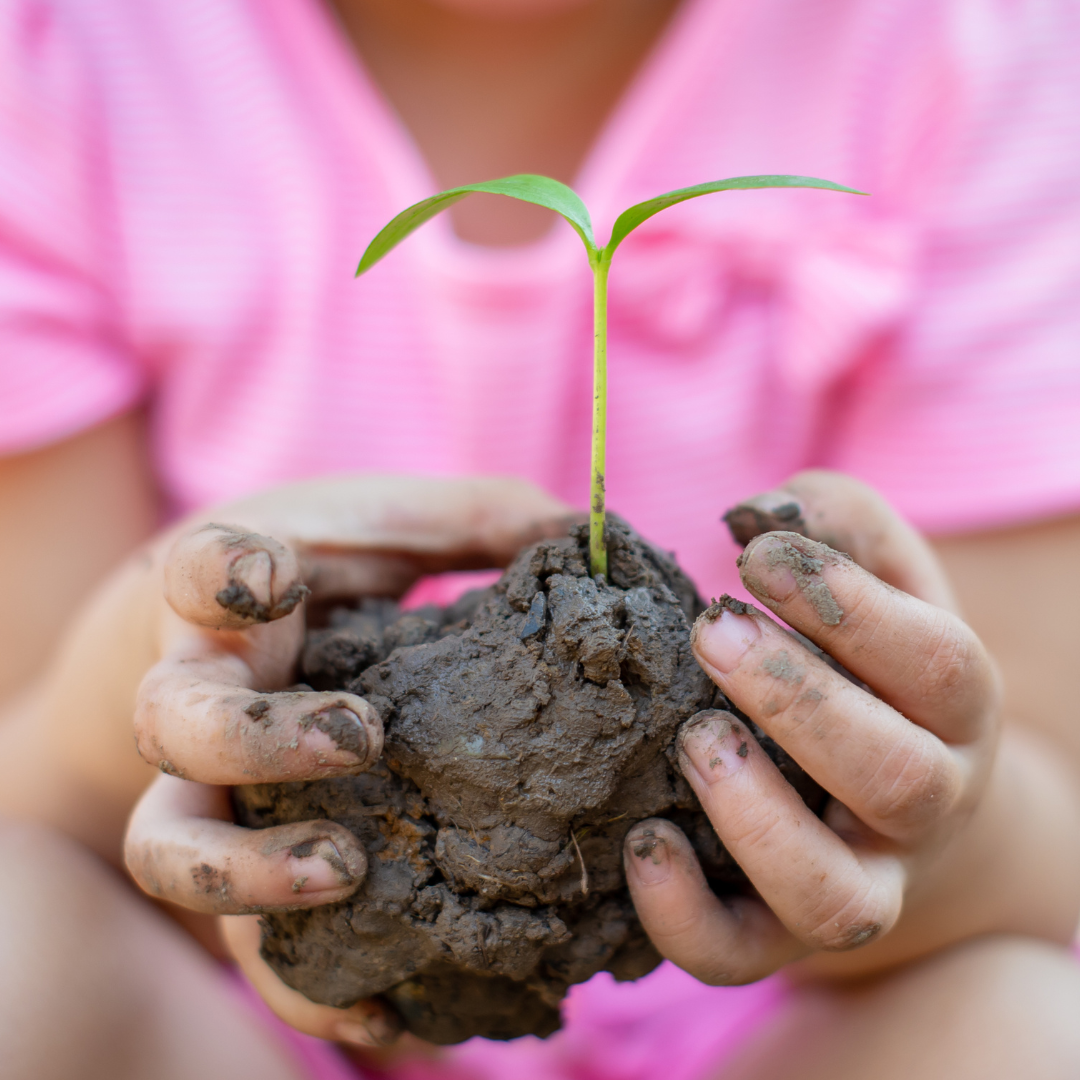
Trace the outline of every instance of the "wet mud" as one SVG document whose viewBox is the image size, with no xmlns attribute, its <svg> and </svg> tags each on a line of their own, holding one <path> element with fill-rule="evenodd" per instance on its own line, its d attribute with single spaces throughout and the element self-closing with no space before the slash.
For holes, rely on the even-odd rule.
<svg viewBox="0 0 1080 1080">
<path fill-rule="evenodd" d="M 316 690 L 344 690 L 364 696 L 379 712 L 386 730 L 382 761 L 362 776 L 234 789 L 237 820 L 253 828 L 326 817 L 352 830 L 368 852 L 369 872 L 357 894 L 337 905 L 265 916 L 262 954 L 283 980 L 313 1000 L 341 1007 L 375 994 L 394 1004 L 409 1031 L 436 1043 L 455 1043 L 477 1034 L 501 1039 L 556 1030 L 559 1003 L 570 986 L 604 970 L 621 980 L 641 977 L 660 961 L 635 916 L 622 872 L 622 842 L 633 823 L 650 816 L 666 817 L 684 829 L 717 893 L 747 890 L 748 882 L 720 842 L 674 762 L 674 737 L 681 724 L 706 708 L 735 710 L 698 667 L 690 648 L 690 628 L 705 606 L 676 564 L 615 519 L 608 529 L 609 578 L 587 574 L 587 529 L 524 549 L 495 586 L 468 594 L 450 608 L 402 612 L 390 601 L 365 601 L 359 609 L 334 611 L 328 628 L 310 632 L 301 667 L 304 682 Z M 816 813 L 826 796 L 771 739 L 745 721 Z"/>
</svg>

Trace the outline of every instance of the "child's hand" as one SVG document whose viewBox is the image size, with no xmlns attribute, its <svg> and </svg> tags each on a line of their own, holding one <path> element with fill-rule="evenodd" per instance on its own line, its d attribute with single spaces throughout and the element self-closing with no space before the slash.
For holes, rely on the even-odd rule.
<svg viewBox="0 0 1080 1080">
<path fill-rule="evenodd" d="M 995 670 L 978 639 L 953 612 L 949 589 L 928 547 L 869 490 L 846 478 L 818 473 L 799 476 L 785 490 L 755 500 L 757 511 L 782 511 L 772 517 L 832 543 L 832 548 L 794 532 L 771 532 L 751 539 L 740 561 L 742 581 L 753 596 L 871 687 L 874 693 L 853 684 L 763 614 L 707 613 L 695 626 L 694 654 L 719 687 L 833 796 L 821 821 L 810 812 L 747 730 L 731 713 L 700 714 L 679 732 L 679 763 L 726 847 L 740 864 L 761 896 L 720 900 L 710 891 L 686 837 L 668 821 L 648 820 L 632 829 L 625 844 L 628 879 L 641 920 L 661 953 L 707 983 L 748 982 L 815 951 L 844 951 L 878 940 L 892 929 L 909 903 L 921 925 L 893 961 L 985 929 L 986 908 L 976 896 L 967 926 L 955 918 L 955 899 L 966 888 L 993 891 L 997 879 L 957 881 L 957 870 L 972 878 L 972 846 L 981 843 L 972 824 L 989 784 L 998 736 L 999 692 Z M 933 905 L 950 908 L 945 926 L 934 924 Z M 756 515 L 741 513 L 733 527 Z"/>
<path fill-rule="evenodd" d="M 253 832 L 233 825 L 227 785 L 304 780 L 365 771 L 382 753 L 380 718 L 363 699 L 346 693 L 288 692 L 305 635 L 301 601 L 401 594 L 421 573 L 503 565 L 527 542 L 565 531 L 568 509 L 525 483 L 500 480 L 432 480 L 366 477 L 303 484 L 273 491 L 213 513 L 218 524 L 195 525 L 154 549 L 147 563 L 148 585 L 169 602 L 159 604 L 157 659 L 138 690 L 135 721 L 138 752 L 161 771 L 132 814 L 124 856 L 132 876 L 149 894 L 196 911 L 226 915 L 310 907 L 343 899 L 360 886 L 366 873 L 366 853 L 350 831 L 330 821 L 308 821 Z M 278 1015 L 307 1033 L 354 1042 L 378 1043 L 393 1034 L 389 1019 L 376 1003 L 361 1003 L 343 1011 L 313 1004 L 280 983 L 260 958 L 249 927 L 239 925 L 225 933 L 237 958 Z"/>
</svg>

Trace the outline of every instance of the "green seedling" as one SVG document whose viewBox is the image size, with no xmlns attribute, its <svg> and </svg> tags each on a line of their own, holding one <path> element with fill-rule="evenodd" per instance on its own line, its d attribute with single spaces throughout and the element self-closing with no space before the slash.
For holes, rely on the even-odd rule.
<svg viewBox="0 0 1080 1080">
<path fill-rule="evenodd" d="M 471 193 L 481 192 L 504 195 L 554 210 L 570 224 L 585 246 L 594 282 L 594 367 L 590 502 L 590 573 L 607 575 L 607 553 L 604 539 L 605 507 L 607 364 L 607 282 L 612 257 L 623 240 L 638 226 L 664 209 L 693 198 L 720 191 L 771 188 L 816 188 L 858 194 L 866 193 L 817 178 L 788 175 L 768 175 L 737 177 L 675 190 L 637 204 L 624 211 L 615 221 L 608 244 L 600 247 L 595 240 L 590 214 L 579 196 L 569 187 L 546 176 L 524 174 L 453 188 L 416 203 L 397 215 L 369 244 L 358 266 L 357 277 L 367 271 L 419 226 Z"/>
</svg>

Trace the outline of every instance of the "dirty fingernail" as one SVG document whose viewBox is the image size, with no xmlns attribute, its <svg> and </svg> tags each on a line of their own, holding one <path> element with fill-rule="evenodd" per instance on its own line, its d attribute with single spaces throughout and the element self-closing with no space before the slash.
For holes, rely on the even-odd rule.
<svg viewBox="0 0 1080 1080">
<path fill-rule="evenodd" d="M 263 623 L 271 618 L 273 562 L 271 555 L 264 550 L 248 551 L 236 558 L 229 567 L 229 584 L 217 592 L 216 600 L 223 608 L 254 623 Z"/>
<path fill-rule="evenodd" d="M 332 705 L 301 717 L 300 724 L 305 733 L 304 742 L 308 749 L 313 750 L 320 764 L 337 765 L 353 765 L 367 763 L 371 749 L 367 730 L 356 713 L 342 704 Z"/>
<path fill-rule="evenodd" d="M 669 878 L 671 871 L 670 851 L 665 837 L 658 835 L 653 829 L 647 828 L 639 832 L 631 832 L 626 839 L 629 852 L 627 864 L 631 873 L 642 883 L 648 885 L 660 884 Z"/>
<path fill-rule="evenodd" d="M 364 1025 L 357 1021 L 339 1021 L 332 1030 L 331 1037 L 332 1041 L 342 1042 L 367 1047 L 377 1047 L 383 1044 L 381 1040 L 377 1039 Z"/>
<path fill-rule="evenodd" d="M 694 648 L 704 661 L 721 673 L 728 674 L 736 668 L 751 645 L 760 638 L 761 631 L 752 616 L 736 614 L 724 608 L 717 617 L 709 618 L 709 611 L 700 617 L 695 625 L 692 639 Z"/>
<path fill-rule="evenodd" d="M 230 578 L 233 582 L 246 586 L 255 601 L 267 607 L 272 603 L 272 588 L 273 560 L 268 552 L 260 550 L 246 553 L 235 560 L 231 566 Z"/>
<path fill-rule="evenodd" d="M 798 559 L 798 553 L 790 543 L 776 537 L 766 536 L 751 542 L 738 561 L 741 579 L 747 588 L 757 596 L 766 596 L 775 601 L 785 601 L 795 593 L 798 587 L 792 564 Z"/>
<path fill-rule="evenodd" d="M 310 893 L 338 889 L 355 884 L 357 877 L 346 863 L 338 849 L 330 840 L 324 838 L 302 842 L 293 846 L 286 861 L 286 872 L 292 879 L 292 890 L 296 893 Z"/>
<path fill-rule="evenodd" d="M 787 491 L 772 491 L 758 495 L 739 504 L 726 512 L 722 518 L 737 543 L 745 547 L 755 536 L 772 531 L 791 531 L 806 535 L 807 528 L 803 515 L 803 506 Z"/>
<path fill-rule="evenodd" d="M 827 563 L 833 565 L 851 562 L 849 557 L 822 544 L 800 537 L 782 533 L 763 537 L 750 544 L 738 561 L 743 584 L 757 596 L 765 596 L 776 602 L 786 602 L 798 592 L 807 600 L 824 623 L 830 626 L 838 625 L 844 614 L 822 573 Z"/>
<path fill-rule="evenodd" d="M 711 785 L 742 768 L 750 752 L 750 734 L 742 723 L 730 712 L 711 710 L 698 714 L 683 725 L 678 736 L 677 747 L 681 768 L 692 783 L 694 772 L 706 784 Z"/>
</svg>

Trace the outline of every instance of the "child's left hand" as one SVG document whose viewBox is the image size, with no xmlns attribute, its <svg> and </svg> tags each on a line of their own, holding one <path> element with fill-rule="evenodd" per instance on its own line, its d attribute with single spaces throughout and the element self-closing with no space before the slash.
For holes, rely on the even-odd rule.
<svg viewBox="0 0 1080 1080">
<path fill-rule="evenodd" d="M 710 984 L 748 982 L 813 953 L 839 953 L 879 941 L 856 957 L 817 957 L 810 969 L 833 974 L 863 973 L 983 932 L 1022 932 L 1067 940 L 1077 913 L 1069 881 L 1053 907 L 1041 880 L 1023 881 L 1015 856 L 1038 820 L 1039 765 L 1021 745 L 1009 757 L 1010 770 L 994 769 L 1000 730 L 1000 693 L 995 668 L 976 636 L 954 612 L 950 591 L 929 547 L 870 490 L 844 477 L 812 472 L 758 501 L 758 509 L 799 508 L 805 530 L 851 552 L 856 561 L 801 534 L 776 531 L 751 539 L 740 561 L 742 581 L 754 597 L 873 688 L 873 694 L 845 678 L 763 614 L 706 613 L 694 629 L 695 656 L 721 689 L 833 796 L 820 820 L 804 804 L 745 726 L 729 713 L 703 713 L 684 725 L 678 740 L 679 763 L 725 846 L 746 872 L 759 895 L 720 899 L 710 891 L 687 838 L 668 821 L 650 819 L 632 828 L 624 849 L 628 879 L 639 915 L 660 953 Z"/>
</svg>

